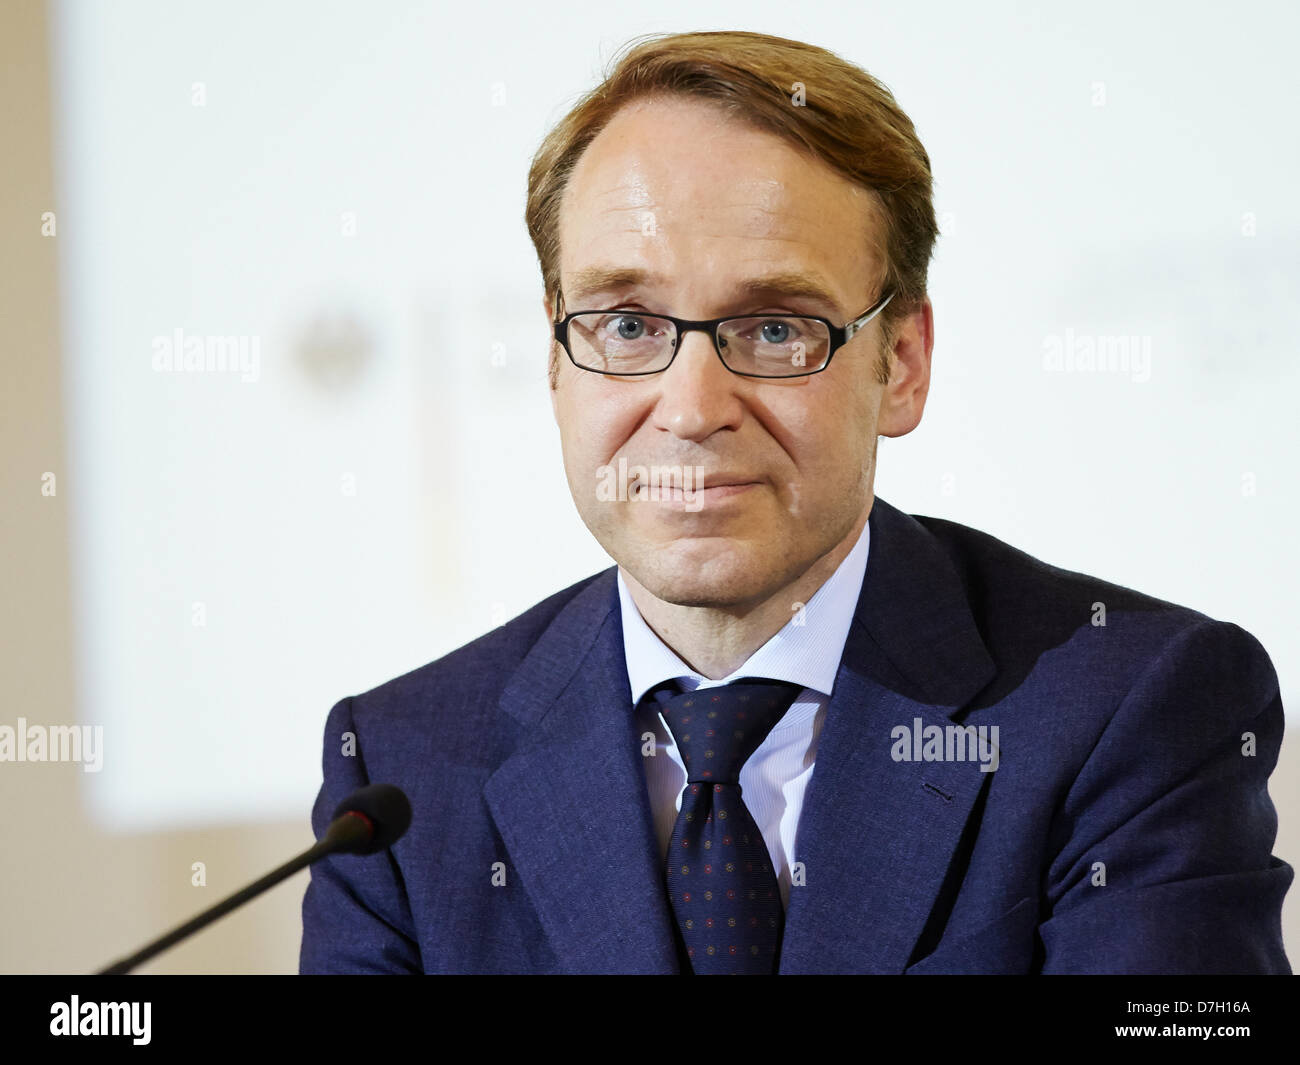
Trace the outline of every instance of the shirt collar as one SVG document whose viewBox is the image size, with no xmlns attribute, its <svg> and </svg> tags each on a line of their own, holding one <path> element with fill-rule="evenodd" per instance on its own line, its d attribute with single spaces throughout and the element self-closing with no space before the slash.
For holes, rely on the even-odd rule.
<svg viewBox="0 0 1300 1065">
<path fill-rule="evenodd" d="M 731 675 L 714 682 L 693 671 L 649 627 L 634 604 L 619 567 L 617 576 L 625 657 L 633 704 L 637 705 L 648 690 L 665 681 L 677 679 L 685 691 L 727 683 L 745 676 L 791 682 L 830 697 L 865 575 L 869 550 L 869 523 L 865 523 L 854 548 L 803 608 Z"/>
</svg>

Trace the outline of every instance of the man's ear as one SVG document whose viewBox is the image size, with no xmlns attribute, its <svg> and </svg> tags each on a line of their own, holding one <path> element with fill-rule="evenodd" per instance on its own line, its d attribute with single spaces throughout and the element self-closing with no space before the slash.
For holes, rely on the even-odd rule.
<svg viewBox="0 0 1300 1065">
<path fill-rule="evenodd" d="M 892 371 L 882 398 L 877 429 L 879 436 L 899 437 L 911 432 L 920 422 L 929 389 L 932 351 L 934 340 L 933 313 L 930 299 L 924 298 L 918 308 L 897 323 L 891 354 Z"/>
</svg>

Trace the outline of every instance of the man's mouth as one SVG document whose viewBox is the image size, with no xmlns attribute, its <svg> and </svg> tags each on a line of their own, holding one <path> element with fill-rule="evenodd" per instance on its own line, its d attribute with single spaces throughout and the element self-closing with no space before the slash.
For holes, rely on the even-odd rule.
<svg viewBox="0 0 1300 1065">
<path fill-rule="evenodd" d="M 742 482 L 712 485 L 692 486 L 686 489 L 676 485 L 659 487 L 660 498 L 682 500 L 701 496 L 708 499 L 729 497 L 743 492 L 752 487 L 756 487 L 757 482 Z M 641 486 L 642 492 L 650 492 L 649 486 Z"/>
<path fill-rule="evenodd" d="M 754 476 L 728 473 L 711 475 L 705 474 L 691 478 L 666 480 L 660 484 L 644 483 L 636 485 L 636 499 L 643 500 L 694 504 L 693 509 L 699 509 L 700 504 L 719 503 L 742 495 L 759 486 L 762 482 Z"/>
</svg>

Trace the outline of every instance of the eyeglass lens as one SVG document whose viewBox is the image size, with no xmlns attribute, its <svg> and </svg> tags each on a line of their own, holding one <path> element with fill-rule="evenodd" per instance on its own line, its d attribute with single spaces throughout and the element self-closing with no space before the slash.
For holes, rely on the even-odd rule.
<svg viewBox="0 0 1300 1065">
<path fill-rule="evenodd" d="M 724 363 L 735 372 L 764 376 L 796 376 L 821 367 L 830 348 L 830 337 L 825 323 L 810 318 L 777 315 L 731 319 L 718 326 L 717 345 Z M 611 374 L 651 373 L 668 366 L 679 341 L 674 323 L 664 318 L 623 312 L 596 312 L 574 316 L 568 327 L 569 346 L 575 362 L 588 369 Z"/>
</svg>

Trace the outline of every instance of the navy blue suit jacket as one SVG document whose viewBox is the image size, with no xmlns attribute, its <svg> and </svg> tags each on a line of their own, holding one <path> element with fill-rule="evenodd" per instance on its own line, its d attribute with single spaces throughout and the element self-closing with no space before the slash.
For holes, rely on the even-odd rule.
<svg viewBox="0 0 1300 1065">
<path fill-rule="evenodd" d="M 1098 579 L 1048 566 L 988 535 L 945 520 L 909 516 L 877 498 L 870 516 L 870 561 L 824 723 L 796 839 L 804 883 L 791 889 L 780 959 L 781 973 L 1287 973 L 1279 911 L 1294 872 L 1272 854 L 1277 818 L 1265 786 L 1278 756 L 1284 720 L 1275 670 L 1259 642 L 1242 628 Z M 335 856 L 315 866 L 303 905 L 302 972 L 559 973 L 674 973 L 679 967 L 624 661 L 614 568 L 550 597 L 514 620 L 431 664 L 333 707 L 324 730 L 324 782 L 312 815 L 318 836 L 346 793 L 368 782 L 396 783 L 411 797 L 411 829 L 389 852 Z M 977 761 L 897 761 L 893 729 L 923 725 L 998 725 L 999 766 L 986 773 Z"/>
</svg>

